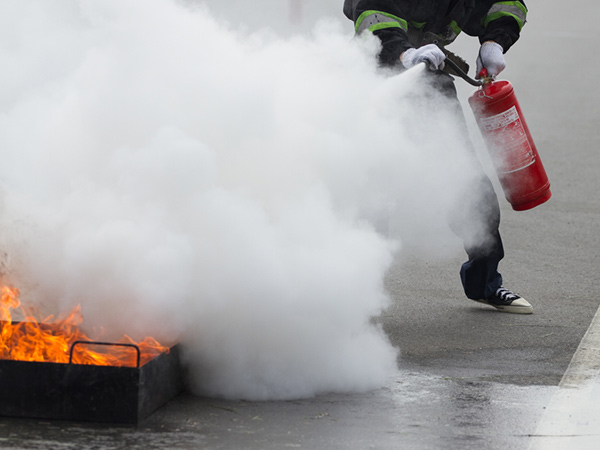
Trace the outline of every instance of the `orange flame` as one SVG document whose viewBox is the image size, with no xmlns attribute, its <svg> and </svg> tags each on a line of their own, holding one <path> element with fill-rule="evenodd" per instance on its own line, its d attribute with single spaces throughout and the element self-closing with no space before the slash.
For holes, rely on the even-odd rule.
<svg viewBox="0 0 600 450">
<path fill-rule="evenodd" d="M 0 293 L 0 359 L 43 362 L 68 363 L 72 354 L 71 363 L 78 364 L 113 366 L 137 366 L 138 352 L 136 346 L 139 350 L 140 366 L 148 362 L 158 355 L 169 351 L 169 348 L 161 345 L 153 338 L 147 337 L 141 342 L 135 342 L 125 334 L 118 342 L 111 344 L 95 343 L 77 327 L 83 322 L 80 305 L 74 308 L 66 318 L 53 323 L 54 316 L 50 316 L 40 322 L 33 317 L 34 311 L 28 311 L 21 305 L 18 289 L 2 285 Z M 25 315 L 25 321 L 13 322 L 11 311 L 18 308 Z"/>
</svg>

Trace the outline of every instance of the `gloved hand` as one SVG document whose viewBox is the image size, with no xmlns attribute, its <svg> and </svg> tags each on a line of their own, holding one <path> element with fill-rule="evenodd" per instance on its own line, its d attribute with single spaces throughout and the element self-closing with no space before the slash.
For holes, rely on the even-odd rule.
<svg viewBox="0 0 600 450">
<path fill-rule="evenodd" d="M 407 49 L 401 56 L 401 61 L 404 67 L 408 69 L 422 62 L 426 62 L 429 68 L 433 70 L 443 69 L 444 65 L 445 55 L 437 45 L 433 44 L 429 44 L 417 49 L 411 48 Z"/>
<path fill-rule="evenodd" d="M 476 78 L 478 79 L 482 77 L 481 72 L 484 67 L 487 71 L 489 77 L 495 77 L 506 68 L 506 64 L 503 49 L 501 45 L 493 41 L 487 41 L 481 45 L 478 57 L 476 61 Z"/>
</svg>

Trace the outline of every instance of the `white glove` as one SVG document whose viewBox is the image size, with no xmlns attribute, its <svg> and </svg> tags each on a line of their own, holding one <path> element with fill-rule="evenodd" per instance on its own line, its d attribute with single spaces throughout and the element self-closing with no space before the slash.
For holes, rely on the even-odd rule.
<svg viewBox="0 0 600 450">
<path fill-rule="evenodd" d="M 408 69 L 422 62 L 426 62 L 430 69 L 443 69 L 444 65 L 445 55 L 437 45 L 433 44 L 429 44 L 417 49 L 413 48 L 407 49 L 401 56 L 401 61 L 404 67 Z"/>
<path fill-rule="evenodd" d="M 478 57 L 476 61 L 476 78 L 482 78 L 481 72 L 484 67 L 487 71 L 487 76 L 494 78 L 505 69 L 506 65 L 503 49 L 501 45 L 492 41 L 487 41 L 481 45 Z"/>
</svg>

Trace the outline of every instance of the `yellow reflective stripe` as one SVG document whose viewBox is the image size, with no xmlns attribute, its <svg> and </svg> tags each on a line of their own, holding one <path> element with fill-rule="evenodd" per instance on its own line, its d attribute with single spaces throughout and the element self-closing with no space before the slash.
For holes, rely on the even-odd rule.
<svg viewBox="0 0 600 450">
<path fill-rule="evenodd" d="M 457 21 L 452 20 L 449 26 L 452 31 L 457 35 L 461 33 L 462 30 L 461 29 L 456 22 Z"/>
<path fill-rule="evenodd" d="M 389 28 L 399 28 L 403 29 L 401 25 L 399 23 L 395 22 L 385 22 L 381 23 L 378 23 L 369 27 L 368 29 L 371 33 L 377 30 Z"/>
<path fill-rule="evenodd" d="M 410 21 L 410 25 L 415 28 L 419 30 L 420 30 L 425 26 L 427 22 L 418 22 Z"/>
<path fill-rule="evenodd" d="M 526 21 L 527 9 L 523 3 L 515 1 L 506 1 L 502 2 L 497 2 L 492 6 L 487 15 L 484 22 L 484 26 L 486 26 L 492 21 L 504 17 L 511 17 L 515 19 L 519 25 L 519 29 L 522 29 Z"/>
<path fill-rule="evenodd" d="M 379 11 L 368 10 L 361 14 L 356 21 L 355 30 L 356 34 L 360 34 L 365 31 L 368 30 L 372 32 L 380 29 L 389 28 L 400 28 L 406 31 L 408 28 L 407 22 L 404 20 L 391 14 Z"/>
</svg>

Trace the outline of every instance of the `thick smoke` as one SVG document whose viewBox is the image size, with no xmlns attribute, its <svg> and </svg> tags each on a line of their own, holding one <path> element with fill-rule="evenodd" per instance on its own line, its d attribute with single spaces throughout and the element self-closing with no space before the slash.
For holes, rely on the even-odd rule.
<svg viewBox="0 0 600 450">
<path fill-rule="evenodd" d="M 341 17 L 317 23 L 309 33 L 283 37 L 269 31 L 242 31 L 214 17 L 208 8 L 169 0 L 75 0 L 37 1 L 3 0 L 0 56 L 3 61 L 0 101 L 0 214 L 3 281 L 21 288 L 23 302 L 35 303 L 53 315 L 81 303 L 86 326 L 105 326 L 109 334 L 141 337 L 150 334 L 166 342 L 182 341 L 195 392 L 247 399 L 295 398 L 330 391 L 360 391 L 380 386 L 395 366 L 396 351 L 373 320 L 389 303 L 382 281 L 396 252 L 411 243 L 432 251 L 456 240 L 447 229 L 445 215 L 468 181 L 453 116 L 437 117 L 435 129 L 409 106 L 420 97 L 421 68 L 396 77 L 376 70 L 377 43 L 374 38 L 352 39 L 351 26 Z"/>
</svg>

